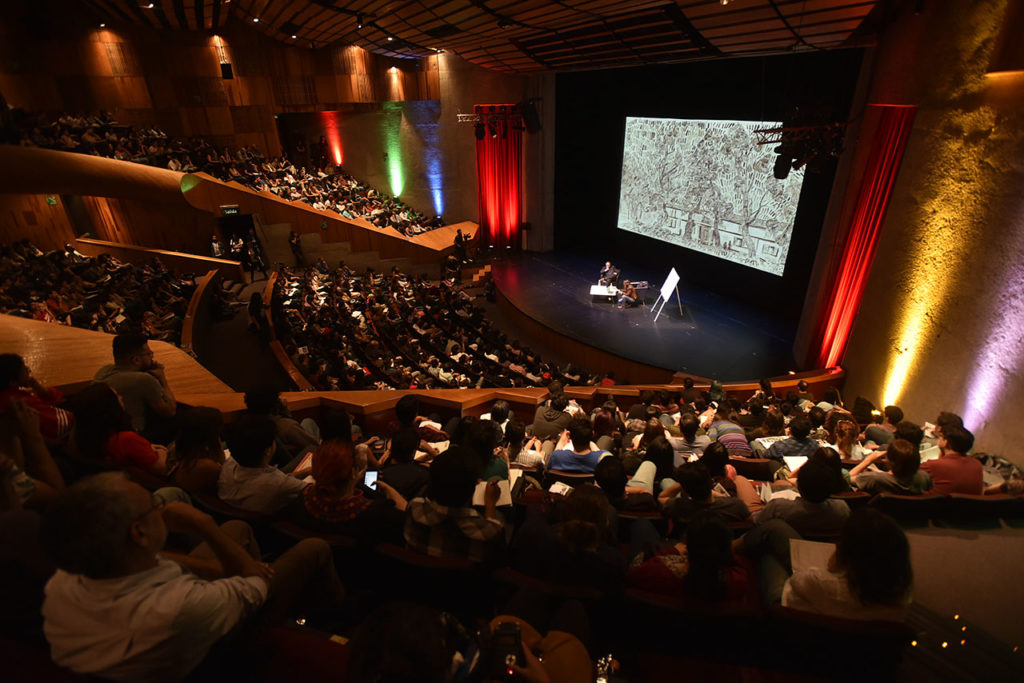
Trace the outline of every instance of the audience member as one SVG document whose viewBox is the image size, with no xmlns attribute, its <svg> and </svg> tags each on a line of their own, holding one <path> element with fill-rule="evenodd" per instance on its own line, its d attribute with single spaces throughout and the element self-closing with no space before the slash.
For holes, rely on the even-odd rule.
<svg viewBox="0 0 1024 683">
<path fill-rule="evenodd" d="M 500 491 L 496 483 L 489 482 L 485 484 L 483 516 L 470 506 L 480 473 L 479 461 L 474 454 L 459 446 L 453 446 L 435 458 L 429 469 L 430 483 L 426 497 L 409 500 L 404 533 L 406 542 L 410 548 L 432 556 L 460 557 L 477 561 L 496 560 L 504 547 L 505 524 L 498 515 L 496 506 Z"/>
<path fill-rule="evenodd" d="M 967 455 L 973 446 L 974 438 L 973 434 L 964 428 L 951 422 L 942 427 L 938 437 L 938 444 L 942 457 L 921 464 L 920 469 L 926 474 L 930 476 L 933 483 L 932 492 L 946 495 L 956 493 L 979 495 L 983 493 L 984 486 L 982 465 L 979 461 Z"/>
<path fill-rule="evenodd" d="M 112 343 L 115 363 L 99 368 L 93 381 L 105 384 L 117 392 L 131 421 L 132 428 L 137 432 L 158 441 L 163 441 L 157 438 L 166 430 L 157 429 L 165 423 L 155 424 L 159 418 L 172 418 L 176 412 L 176 401 L 168 383 L 163 365 L 156 360 L 146 337 L 138 333 L 117 334 Z"/>
<path fill-rule="evenodd" d="M 903 531 L 894 520 L 871 508 L 862 508 L 850 516 L 843 526 L 838 538 L 835 550 L 826 567 L 813 567 L 797 572 L 786 582 L 782 595 L 782 605 L 791 608 L 846 619 L 901 621 L 910 602 L 913 578 L 908 541 Z"/>
<path fill-rule="evenodd" d="M 273 515 L 301 496 L 308 484 L 302 479 L 310 474 L 310 467 L 295 471 L 290 475 L 269 464 L 275 449 L 275 424 L 269 417 L 260 415 L 242 415 L 227 432 L 227 442 L 231 457 L 222 466 L 218 481 L 218 496 L 223 501 L 248 511 Z"/>
<path fill-rule="evenodd" d="M 75 418 L 74 442 L 79 456 L 104 461 L 118 467 L 138 467 L 158 475 L 167 473 L 167 448 L 154 444 L 133 430 L 131 417 L 122 406 L 122 400 L 110 386 L 101 383 L 90 385 L 71 398 L 71 405 Z"/>
<path fill-rule="evenodd" d="M 64 400 L 61 392 L 55 388 L 44 387 L 33 375 L 21 356 L 10 353 L 0 354 L 0 415 L 4 414 L 12 401 L 21 401 L 39 414 L 41 432 L 45 438 L 51 441 L 62 441 L 69 433 L 73 424 L 73 414 L 58 405 Z"/>
<path fill-rule="evenodd" d="M 592 442 L 592 428 L 588 419 L 580 417 L 571 419 L 566 430 L 561 436 L 547 463 L 547 469 L 569 472 L 592 473 L 600 460 L 610 455 L 607 451 L 600 450 Z M 572 448 L 567 448 L 571 444 Z"/>
<path fill-rule="evenodd" d="M 43 546 L 59 569 L 47 584 L 43 612 L 45 633 L 55 662 L 74 671 L 120 681 L 181 679 L 198 666 L 216 643 L 229 634 L 238 633 L 256 615 L 265 624 L 279 623 L 298 603 L 299 594 L 314 592 L 321 607 L 339 608 L 344 592 L 334 569 L 329 546 L 319 538 L 302 541 L 279 558 L 272 567 L 261 563 L 249 526 L 237 521 L 218 527 L 209 516 L 181 502 L 171 502 L 162 508 L 150 493 L 117 472 L 93 476 L 73 486 L 50 507 L 42 527 Z M 202 580 L 173 561 L 159 557 L 169 531 L 192 534 L 205 540 L 194 556 L 215 560 L 222 578 Z"/>
</svg>

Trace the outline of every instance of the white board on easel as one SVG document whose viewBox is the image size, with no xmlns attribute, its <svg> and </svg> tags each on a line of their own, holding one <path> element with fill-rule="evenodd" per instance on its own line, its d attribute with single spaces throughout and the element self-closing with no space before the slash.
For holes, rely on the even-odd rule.
<svg viewBox="0 0 1024 683">
<path fill-rule="evenodd" d="M 673 266 L 660 290 L 660 294 L 652 308 L 652 312 L 654 315 L 654 322 L 656 322 L 666 304 L 674 291 L 677 296 L 677 300 L 679 299 L 677 286 L 680 280 L 680 276 Z M 679 300 L 680 310 L 680 315 L 682 315 L 681 300 Z"/>
</svg>

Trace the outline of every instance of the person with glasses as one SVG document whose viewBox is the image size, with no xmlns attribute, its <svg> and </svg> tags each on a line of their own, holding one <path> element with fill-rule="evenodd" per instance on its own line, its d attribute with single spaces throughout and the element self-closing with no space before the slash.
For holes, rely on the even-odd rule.
<svg viewBox="0 0 1024 683">
<path fill-rule="evenodd" d="M 107 384 L 121 397 L 125 410 L 131 418 L 132 428 L 155 443 L 167 444 L 173 438 L 174 430 L 168 428 L 167 419 L 175 417 L 177 406 L 174 395 L 168 383 L 163 365 L 156 360 L 145 336 L 139 333 L 118 334 L 113 341 L 114 363 L 102 367 L 95 375 L 93 381 Z"/>
</svg>

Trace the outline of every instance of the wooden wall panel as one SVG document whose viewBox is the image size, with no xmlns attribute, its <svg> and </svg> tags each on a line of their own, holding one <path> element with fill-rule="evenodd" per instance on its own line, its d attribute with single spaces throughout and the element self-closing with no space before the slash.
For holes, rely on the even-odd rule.
<svg viewBox="0 0 1024 683">
<path fill-rule="evenodd" d="M 120 122 L 161 126 L 172 136 L 198 135 L 233 143 L 233 136 L 243 133 L 273 155 L 280 151 L 274 112 L 318 111 L 348 103 L 439 97 L 416 61 L 382 58 L 356 47 L 326 47 L 315 50 L 286 46 L 265 36 L 232 17 L 218 36 L 195 32 L 162 32 L 138 26 L 97 27 L 89 17 L 55 16 L 47 38 L 35 38 L 15 21 L 0 24 L 0 89 L 11 105 L 37 111 L 111 111 Z M 256 107 L 241 130 L 229 107 Z M 220 61 L 232 63 L 234 79 L 221 79 Z M 399 71 L 395 78 L 384 77 L 392 66 Z"/>
<path fill-rule="evenodd" d="M 51 205 L 46 202 L 47 195 L 22 195 L 0 194 L 0 243 L 9 244 L 22 239 L 28 239 L 45 251 L 62 248 L 65 244 L 74 241 L 74 232 L 60 196 L 49 195 L 57 201 L 56 205 Z"/>
</svg>

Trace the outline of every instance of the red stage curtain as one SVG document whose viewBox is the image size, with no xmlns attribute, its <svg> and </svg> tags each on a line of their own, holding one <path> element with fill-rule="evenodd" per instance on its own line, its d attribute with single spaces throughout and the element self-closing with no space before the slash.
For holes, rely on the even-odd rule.
<svg viewBox="0 0 1024 683">
<path fill-rule="evenodd" d="M 479 235 L 484 245 L 499 247 L 519 247 L 521 218 L 522 124 L 517 105 L 476 105 L 475 110 L 482 121 L 478 126 L 476 149 L 478 183 Z M 482 137 L 478 132 L 482 124 Z"/>
<path fill-rule="evenodd" d="M 834 367 L 842 361 L 875 255 L 879 233 L 916 113 L 916 107 L 895 105 L 871 105 L 878 113 L 879 119 L 862 179 L 858 196 L 838 266 L 831 282 L 819 328 L 820 345 L 817 355 L 817 366 L 822 367 Z"/>
</svg>

